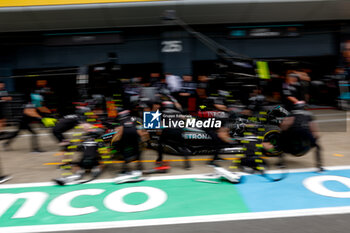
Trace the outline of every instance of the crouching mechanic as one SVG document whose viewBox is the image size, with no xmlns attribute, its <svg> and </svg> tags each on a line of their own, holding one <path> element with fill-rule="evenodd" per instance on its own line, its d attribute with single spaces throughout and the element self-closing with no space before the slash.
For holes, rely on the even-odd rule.
<svg viewBox="0 0 350 233">
<path fill-rule="evenodd" d="M 141 161 L 140 162 L 141 157 L 141 153 L 140 142 L 144 142 L 150 139 L 149 138 L 148 132 L 142 129 L 142 124 L 141 120 L 135 117 L 131 116 L 129 110 L 125 110 L 118 113 L 118 120 L 121 125 L 115 128 L 115 134 L 113 137 L 111 142 L 114 148 L 118 149 L 121 153 L 123 157 L 124 162 L 123 166 L 122 173 L 126 173 L 130 171 L 127 164 L 133 161 L 138 161 L 137 170 L 141 170 L 143 169 Z"/>
<path fill-rule="evenodd" d="M 64 185 L 71 182 L 86 183 L 95 179 L 101 174 L 104 165 L 99 163 L 101 158 L 98 149 L 99 147 L 98 142 L 95 141 L 95 138 L 103 134 L 104 131 L 101 129 L 95 129 L 89 132 L 89 139 L 82 143 L 82 148 L 81 148 L 83 152 L 81 157 L 78 161 L 69 163 L 74 166 L 72 166 L 72 175 L 52 180 L 59 185 Z M 84 181 L 79 181 L 84 175 L 84 174 L 90 170 L 91 178 Z"/>
<path fill-rule="evenodd" d="M 295 156 L 301 156 L 307 153 L 310 149 L 315 148 L 315 158 L 316 166 L 319 171 L 323 171 L 322 163 L 321 148 L 318 143 L 319 133 L 318 127 L 316 123 L 313 118 L 312 113 L 305 110 L 305 101 L 298 101 L 294 106 L 292 111 L 290 115 L 284 119 L 280 126 L 282 131 L 280 141 L 281 148 L 283 152 L 291 154 Z M 269 143 L 263 143 L 265 149 L 269 150 L 273 150 L 273 146 Z"/>
<path fill-rule="evenodd" d="M 76 114 L 68 115 L 67 115 L 60 119 L 53 129 L 52 128 L 52 133 L 59 143 L 59 146 L 64 147 L 68 145 L 69 145 L 69 141 L 66 141 L 66 139 L 63 134 L 64 133 L 74 128 L 74 127 L 79 125 L 82 126 L 85 131 L 87 131 L 87 129 L 91 128 L 91 124 L 85 122 L 85 117 L 86 119 L 85 113 L 90 112 L 91 112 L 91 109 L 86 107 L 79 107 L 81 108 L 77 109 Z"/>
</svg>

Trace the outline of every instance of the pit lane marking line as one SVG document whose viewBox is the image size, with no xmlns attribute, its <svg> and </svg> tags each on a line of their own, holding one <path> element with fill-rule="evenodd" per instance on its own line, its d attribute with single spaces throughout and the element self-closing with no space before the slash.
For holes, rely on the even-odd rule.
<svg viewBox="0 0 350 233">
<path fill-rule="evenodd" d="M 344 155 L 342 154 L 333 154 L 333 156 L 340 157 L 344 157 Z"/>
<path fill-rule="evenodd" d="M 342 118 L 344 119 L 335 119 L 321 120 L 316 120 L 315 122 L 319 123 L 334 122 L 335 122 L 350 121 L 350 118 L 345 118 L 347 119 Z"/>
<path fill-rule="evenodd" d="M 148 180 L 162 180 L 183 179 L 194 178 L 196 179 L 207 178 L 208 174 L 190 174 L 186 175 L 176 175 L 162 176 L 150 177 L 146 179 Z M 0 185 L 0 189 L 17 188 L 36 187 L 53 186 L 56 184 L 53 182 L 38 182 L 36 183 L 30 183 L 8 184 L 2 184 Z M 311 167 L 313 168 L 306 168 L 288 169 L 287 171 L 290 173 L 317 172 L 317 168 Z M 350 169 L 350 165 L 348 166 L 327 166 L 323 168 L 326 170 L 332 171 L 339 170 L 346 170 Z M 114 182 L 114 179 L 99 179 L 92 181 L 88 183 L 99 183 Z M 279 169 L 277 170 L 272 170 L 265 172 L 269 174 L 274 174 L 283 172 L 287 172 Z M 252 174 L 244 173 L 240 173 L 243 175 L 250 175 Z"/>
<path fill-rule="evenodd" d="M 313 115 L 317 117 L 332 116 L 339 116 L 344 115 L 345 116 L 348 114 L 345 112 L 341 112 L 343 113 L 335 113 L 321 114 L 315 114 Z"/>
<path fill-rule="evenodd" d="M 53 136 L 53 134 L 49 133 L 40 133 L 42 134 L 37 134 L 37 136 Z M 19 137 L 25 137 L 32 136 L 32 134 L 20 134 Z M 75 132 L 72 132 L 68 133 L 64 133 L 64 135 L 72 135 L 77 133 Z M 14 131 L 8 131 L 11 132 L 16 132 Z"/>
<path fill-rule="evenodd" d="M 25 233 L 48 232 L 65 231 L 102 229 L 119 228 L 150 226 L 185 224 L 208 222 L 215 222 L 234 221 L 243 220 L 264 219 L 279 218 L 292 217 L 315 216 L 325 215 L 344 214 L 350 213 L 350 206 L 345 206 L 343 207 L 336 207 L 320 208 L 296 210 L 278 211 L 272 211 L 249 213 L 232 214 L 210 215 L 203 216 L 183 217 L 166 218 L 156 219 L 139 220 L 117 221 L 113 222 L 91 223 L 58 224 L 48 225 L 27 226 L 13 227 L 3 227 L 2 230 L 7 233 Z"/>
</svg>

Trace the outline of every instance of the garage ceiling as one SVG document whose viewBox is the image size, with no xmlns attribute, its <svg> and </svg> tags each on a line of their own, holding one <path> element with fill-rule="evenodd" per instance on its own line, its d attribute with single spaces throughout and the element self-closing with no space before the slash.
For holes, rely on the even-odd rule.
<svg viewBox="0 0 350 233">
<path fill-rule="evenodd" d="M 296 22 L 334 20 L 350 20 L 350 0 L 344 0 L 236 0 L 182 0 L 174 1 L 165 1 L 149 2 L 94 4 L 51 6 L 11 7 L 6 7 L 0 8 L 0 32 L 38 31 L 53 30 L 84 29 L 124 27 L 143 26 L 153 26 L 162 25 L 161 16 L 164 10 L 172 9 L 177 11 L 177 15 L 189 24 L 212 24 L 227 23 L 231 24 L 275 22 Z"/>
</svg>

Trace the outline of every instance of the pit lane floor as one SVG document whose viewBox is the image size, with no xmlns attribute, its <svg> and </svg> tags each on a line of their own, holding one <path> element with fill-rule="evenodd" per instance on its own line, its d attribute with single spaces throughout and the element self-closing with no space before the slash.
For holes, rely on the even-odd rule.
<svg viewBox="0 0 350 233">
<path fill-rule="evenodd" d="M 62 157 L 57 155 L 58 148 L 53 137 L 48 129 L 39 130 L 40 133 L 39 142 L 42 149 L 47 152 L 41 153 L 30 153 L 30 136 L 26 132 L 15 140 L 11 147 L 12 151 L 0 151 L 0 157 L 2 165 L 2 174 L 11 174 L 15 177 L 7 183 L 45 182 L 62 175 L 62 171 L 58 169 L 56 164 L 62 161 Z M 315 114 L 321 130 L 321 145 L 323 149 L 324 166 L 350 165 L 350 114 L 343 111 L 331 110 L 318 110 L 312 112 Z M 212 172 L 212 168 L 206 166 L 207 160 L 211 158 L 210 156 L 192 156 L 191 159 L 196 160 L 191 162 L 192 166 L 192 170 L 184 170 L 181 156 L 173 156 L 167 155 L 164 159 L 173 160 L 172 164 L 171 175 L 188 174 L 198 174 Z M 288 168 L 305 168 L 315 166 L 313 150 L 302 157 L 285 156 Z M 156 152 L 151 150 L 147 150 L 143 152 L 142 159 L 146 161 L 144 164 L 145 169 L 151 169 L 154 165 L 153 161 L 156 157 Z M 109 164 L 100 178 L 109 178 L 114 177 L 121 167 L 121 164 Z M 221 166 L 228 167 L 231 163 L 231 161 L 218 162 Z M 222 158 L 231 158 L 235 156 L 223 155 Z M 155 174 L 156 177 L 162 174 Z"/>
</svg>

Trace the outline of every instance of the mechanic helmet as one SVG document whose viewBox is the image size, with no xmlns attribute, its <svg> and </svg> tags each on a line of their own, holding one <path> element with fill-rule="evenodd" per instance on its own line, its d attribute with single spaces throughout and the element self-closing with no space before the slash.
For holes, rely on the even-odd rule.
<svg viewBox="0 0 350 233">
<path fill-rule="evenodd" d="M 75 114 L 82 116 L 86 116 L 84 115 L 88 112 L 91 112 L 92 110 L 88 107 L 78 106 L 75 112 L 77 113 Z"/>
<path fill-rule="evenodd" d="M 139 107 L 143 109 L 148 108 L 151 106 L 148 102 L 145 102 L 143 101 L 139 103 Z"/>
<path fill-rule="evenodd" d="M 139 107 L 143 109 L 146 108 L 151 108 L 152 104 L 152 102 L 150 98 L 141 98 L 139 103 Z"/>
<path fill-rule="evenodd" d="M 124 111 L 124 108 L 123 108 L 119 106 L 115 108 L 118 113 Z"/>
<path fill-rule="evenodd" d="M 105 97 L 103 95 L 99 94 L 94 94 L 96 95 L 92 95 L 92 98 L 96 104 L 102 104 L 104 100 Z"/>
<path fill-rule="evenodd" d="M 163 101 L 162 103 L 162 107 L 165 109 L 175 109 L 175 106 L 173 102 L 169 101 Z"/>
<path fill-rule="evenodd" d="M 118 113 L 117 119 L 120 121 L 122 121 L 126 119 L 130 116 L 130 110 L 123 110 L 119 112 Z"/>
<path fill-rule="evenodd" d="M 170 95 L 171 93 L 169 92 L 171 91 L 166 88 L 162 88 L 159 90 L 159 94 L 166 95 Z"/>
<path fill-rule="evenodd" d="M 295 73 L 291 73 L 287 74 L 287 77 L 290 77 L 295 78 L 299 80 L 299 75 Z"/>
<path fill-rule="evenodd" d="M 230 94 L 228 91 L 222 90 L 218 90 L 218 95 L 222 97 L 228 97 Z"/>
<path fill-rule="evenodd" d="M 299 101 L 293 105 L 293 110 L 305 110 L 305 102 L 303 101 Z"/>
<path fill-rule="evenodd" d="M 262 104 L 265 100 L 265 96 L 261 95 L 258 95 L 254 96 L 250 98 L 249 99 L 250 102 L 257 104 Z"/>
<path fill-rule="evenodd" d="M 24 108 L 36 108 L 35 104 L 29 103 L 28 103 L 24 105 Z"/>
</svg>

